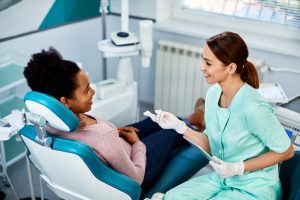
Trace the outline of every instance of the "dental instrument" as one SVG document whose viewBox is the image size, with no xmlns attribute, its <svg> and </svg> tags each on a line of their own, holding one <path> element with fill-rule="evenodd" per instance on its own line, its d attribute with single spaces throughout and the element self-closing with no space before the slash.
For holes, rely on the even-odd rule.
<svg viewBox="0 0 300 200">
<path fill-rule="evenodd" d="M 218 163 L 216 159 L 215 159 L 210 155 L 200 146 L 194 142 L 190 139 L 185 136 L 182 137 L 186 140 L 192 145 L 198 148 L 203 155 L 210 161 L 214 161 L 214 162 Z"/>
<path fill-rule="evenodd" d="M 119 46 L 131 45 L 138 44 L 138 42 L 139 42 L 137 37 L 134 33 L 129 31 L 128 28 L 129 15 L 128 8 L 128 0 L 122 0 L 121 13 L 121 22 L 122 20 L 121 27 L 121 31 L 115 31 L 110 34 L 111 40 L 114 45 Z"/>
<path fill-rule="evenodd" d="M 119 58 L 119 62 L 117 72 L 116 81 L 109 85 L 102 84 L 101 82 L 95 84 L 100 87 L 96 89 L 101 98 L 98 98 L 99 101 L 95 101 L 94 105 L 89 113 L 97 117 L 104 117 L 98 113 L 102 113 L 103 107 L 98 107 L 103 104 L 104 100 L 106 105 L 110 100 L 113 107 L 120 106 L 121 110 L 127 109 L 121 116 L 125 117 L 127 115 L 127 123 L 123 124 L 118 120 L 112 122 L 118 125 L 124 125 L 132 123 L 138 120 L 139 116 L 139 98 L 140 92 L 137 83 L 134 79 L 133 67 L 130 56 L 141 56 L 141 62 L 143 67 L 147 67 L 150 66 L 150 58 L 152 55 L 152 30 L 153 22 L 150 20 L 144 20 L 139 23 L 140 27 L 140 41 L 137 36 L 132 39 L 133 33 L 129 32 L 128 25 L 129 16 L 128 15 L 128 0 L 122 0 L 121 19 L 121 31 L 113 32 L 110 39 L 106 39 L 99 41 L 97 45 L 99 50 L 101 51 L 104 59 L 109 58 Z M 124 94 L 127 93 L 127 97 L 121 101 L 121 105 L 113 105 L 113 101 L 117 101 L 117 98 L 123 98 L 122 94 Z M 106 78 L 102 81 L 106 81 L 107 74 L 106 73 L 106 65 L 104 62 L 103 67 L 103 77 Z M 138 81 L 139 83 L 140 73 L 140 69 L 138 68 Z M 125 90 L 120 82 L 121 80 L 126 86 Z M 115 94 L 120 94 L 115 96 L 109 94 L 110 91 Z M 105 97 L 112 97 L 109 99 L 103 99 Z M 102 25 L 106 25 L 106 21 Z M 128 107 L 127 103 L 131 103 Z"/>
</svg>

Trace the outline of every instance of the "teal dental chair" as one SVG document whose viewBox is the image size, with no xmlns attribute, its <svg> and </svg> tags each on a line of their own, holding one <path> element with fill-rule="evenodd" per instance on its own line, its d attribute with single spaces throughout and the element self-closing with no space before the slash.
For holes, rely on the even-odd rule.
<svg viewBox="0 0 300 200">
<path fill-rule="evenodd" d="M 60 198 L 71 200 L 87 199 L 94 200 L 101 199 L 124 200 L 131 199 L 136 200 L 140 199 L 141 188 L 137 182 L 130 178 L 116 171 L 105 164 L 99 159 L 91 148 L 84 144 L 77 141 L 56 137 L 46 132 L 45 125 L 66 132 L 72 132 L 78 127 L 79 122 L 76 116 L 67 108 L 56 99 L 48 95 L 31 91 L 24 98 L 25 103 L 30 113 L 27 117 L 28 122 L 19 132 L 24 143 L 28 150 L 28 157 L 32 163 L 38 170 L 42 178 L 49 188 Z M 174 152 L 173 156 L 162 173 L 161 177 L 153 186 L 146 196 L 150 198 L 154 192 L 164 192 L 187 180 L 192 176 L 208 162 L 195 147 L 187 146 Z"/>
<path fill-rule="evenodd" d="M 280 166 L 280 177 L 282 188 L 283 196 L 283 200 L 300 200 L 300 151 L 296 151 L 294 156 L 290 159 L 286 161 L 283 162 Z"/>
</svg>

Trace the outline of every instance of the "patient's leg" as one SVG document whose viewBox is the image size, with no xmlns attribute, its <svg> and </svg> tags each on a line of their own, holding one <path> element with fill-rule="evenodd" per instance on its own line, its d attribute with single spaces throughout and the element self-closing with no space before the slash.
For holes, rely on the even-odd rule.
<svg viewBox="0 0 300 200">
<path fill-rule="evenodd" d="M 187 143 L 180 134 L 176 133 L 174 130 L 166 129 L 162 129 L 144 138 L 142 141 L 146 146 L 147 152 L 146 150 L 147 161 L 145 175 L 144 180 L 142 184 L 142 196 L 146 194 L 148 190 L 152 187 L 154 182 L 156 182 L 159 176 L 175 149 L 186 144 Z"/>
</svg>

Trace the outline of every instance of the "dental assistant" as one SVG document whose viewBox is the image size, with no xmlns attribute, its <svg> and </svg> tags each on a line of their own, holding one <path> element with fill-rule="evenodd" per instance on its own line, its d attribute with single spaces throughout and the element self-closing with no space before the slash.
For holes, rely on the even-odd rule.
<svg viewBox="0 0 300 200">
<path fill-rule="evenodd" d="M 284 129 L 273 113 L 272 107 L 260 96 L 256 89 L 259 85 L 258 75 L 254 66 L 248 60 L 248 47 L 238 34 L 230 32 L 225 32 L 207 39 L 202 54 L 203 63 L 201 69 L 207 82 L 214 85 L 209 88 L 206 98 L 205 111 L 205 118 L 206 128 L 203 133 L 197 132 L 187 127 L 185 123 L 172 114 L 164 111 L 156 111 L 156 114 L 147 114 L 151 119 L 159 124 L 162 128 L 173 129 L 194 141 L 216 158 L 220 163 L 209 161 L 214 171 L 205 175 L 194 178 L 174 188 L 166 193 L 164 200 L 204 199 L 241 200 L 253 199 L 272 200 L 282 199 L 281 186 L 279 178 L 278 163 L 291 158 L 294 153 L 293 147 Z"/>
</svg>

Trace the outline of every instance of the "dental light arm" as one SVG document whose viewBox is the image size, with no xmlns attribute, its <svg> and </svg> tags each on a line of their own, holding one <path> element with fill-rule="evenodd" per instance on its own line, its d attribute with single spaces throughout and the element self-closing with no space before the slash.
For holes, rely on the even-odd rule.
<svg viewBox="0 0 300 200">
<path fill-rule="evenodd" d="M 129 9 L 129 3 L 128 1 L 130 0 L 122 0 L 121 9 L 121 29 L 123 32 L 127 32 L 129 31 L 128 26 L 129 28 L 128 24 L 129 15 L 128 7 Z"/>
</svg>

